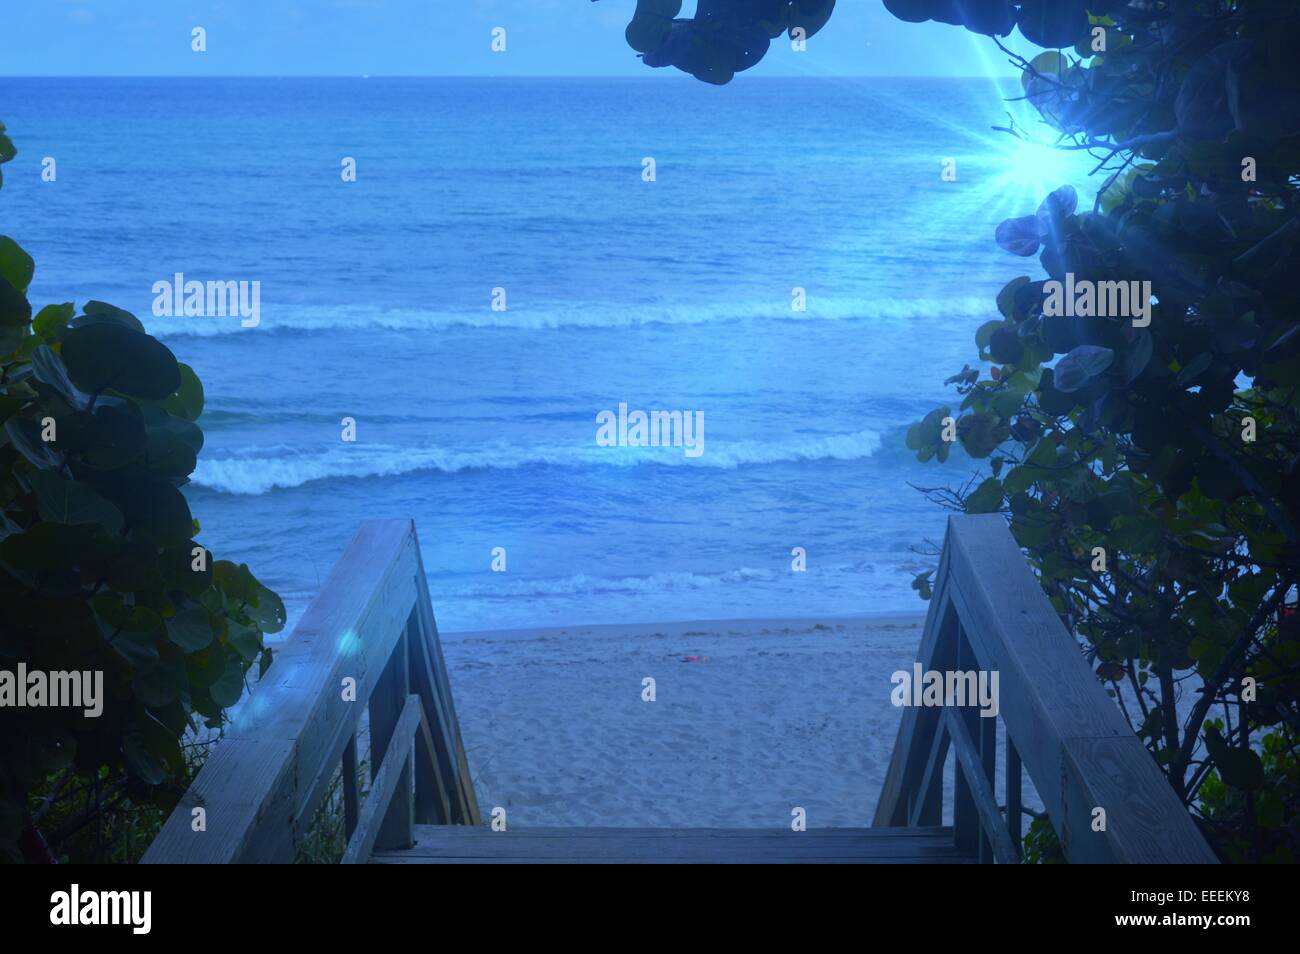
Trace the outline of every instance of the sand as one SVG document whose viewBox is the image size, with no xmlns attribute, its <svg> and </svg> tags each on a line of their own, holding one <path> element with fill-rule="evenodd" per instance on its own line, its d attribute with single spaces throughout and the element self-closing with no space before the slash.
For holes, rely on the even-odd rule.
<svg viewBox="0 0 1300 954">
<path fill-rule="evenodd" d="M 470 765 L 485 819 L 493 807 L 505 807 L 510 826 L 787 827 L 797 806 L 806 810 L 808 827 L 869 825 L 885 777 L 902 710 L 890 704 L 891 673 L 910 669 L 919 648 L 923 616 L 907 617 L 716 621 L 445 634 L 441 636 Z M 643 701 L 643 679 L 654 679 L 655 701 Z"/>
</svg>

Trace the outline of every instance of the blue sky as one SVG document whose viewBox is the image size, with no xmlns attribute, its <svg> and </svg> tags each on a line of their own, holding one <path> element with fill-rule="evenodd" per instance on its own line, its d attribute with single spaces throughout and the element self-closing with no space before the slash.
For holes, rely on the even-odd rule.
<svg viewBox="0 0 1300 954">
<path fill-rule="evenodd" d="M 17 0 L 4 13 L 0 42 L 0 75 L 644 75 L 648 73 L 622 39 L 636 0 L 217 0 Z M 828 26 L 810 41 L 807 53 L 795 54 L 782 40 L 749 75 L 898 75 L 963 76 L 1014 73 L 990 40 L 942 23 L 908 24 L 893 19 L 878 0 L 841 0 Z M 490 48 L 492 28 L 506 28 L 507 52 L 494 54 Z M 201 54 L 191 51 L 191 29 L 206 29 L 208 50 Z M 686 0 L 684 11 L 694 10 L 694 0 Z"/>
</svg>

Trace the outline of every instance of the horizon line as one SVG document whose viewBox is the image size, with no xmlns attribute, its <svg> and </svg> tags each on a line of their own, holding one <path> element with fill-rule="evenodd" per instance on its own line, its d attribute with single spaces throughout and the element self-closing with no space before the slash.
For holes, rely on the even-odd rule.
<svg viewBox="0 0 1300 954">
<path fill-rule="evenodd" d="M 459 79 L 575 79 L 596 79 L 642 81 L 663 80 L 664 75 L 656 76 L 652 73 L 636 76 L 621 74 L 466 74 L 326 74 L 304 73 L 275 74 L 265 73 L 186 74 L 105 73 L 101 74 L 0 74 L 0 79 Z M 868 79 L 924 79 L 989 80 L 983 75 L 885 74 L 843 74 L 812 76 L 804 74 L 747 76 L 747 80 L 805 80 Z M 678 72 L 666 73 L 667 78 L 685 81 L 694 77 Z M 1014 75 L 1008 74 L 1007 79 L 1015 79 Z"/>
</svg>

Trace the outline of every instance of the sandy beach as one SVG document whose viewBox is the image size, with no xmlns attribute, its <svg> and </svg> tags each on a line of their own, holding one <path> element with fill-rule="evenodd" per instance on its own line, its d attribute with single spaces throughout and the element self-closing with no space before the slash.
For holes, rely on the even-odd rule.
<svg viewBox="0 0 1300 954">
<path fill-rule="evenodd" d="M 472 772 L 485 819 L 494 806 L 504 807 L 511 826 L 788 827 L 793 807 L 806 809 L 808 827 L 869 825 L 886 772 L 902 710 L 890 704 L 891 673 L 911 666 L 919 646 L 923 615 L 899 617 L 713 621 L 442 634 L 442 641 Z M 644 701 L 646 678 L 654 680 L 654 701 Z"/>
</svg>

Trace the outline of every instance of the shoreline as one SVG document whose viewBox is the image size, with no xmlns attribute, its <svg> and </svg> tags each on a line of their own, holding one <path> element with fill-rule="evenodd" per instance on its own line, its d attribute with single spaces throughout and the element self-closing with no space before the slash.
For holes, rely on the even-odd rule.
<svg viewBox="0 0 1300 954">
<path fill-rule="evenodd" d="M 892 753 L 902 710 L 891 703 L 892 672 L 911 667 L 920 644 L 924 616 L 892 613 L 875 616 L 694 621 L 475 631 L 441 634 L 460 726 L 483 815 L 504 807 L 508 826 L 788 828 L 795 808 L 806 810 L 808 828 L 869 826 Z"/>
<path fill-rule="evenodd" d="M 922 627 L 926 616 L 924 610 L 914 614 L 891 611 L 882 612 L 795 617 L 748 617 L 625 623 L 601 623 L 535 627 L 509 627 L 497 629 L 450 630 L 437 629 L 440 639 L 532 639 L 562 635 L 595 636 L 604 634 L 635 635 L 685 634 L 687 627 L 699 632 L 715 632 L 724 627 L 737 634 L 752 634 L 757 626 L 765 630 L 801 628 L 811 623 L 830 627 L 868 624 L 873 628 Z"/>
</svg>

